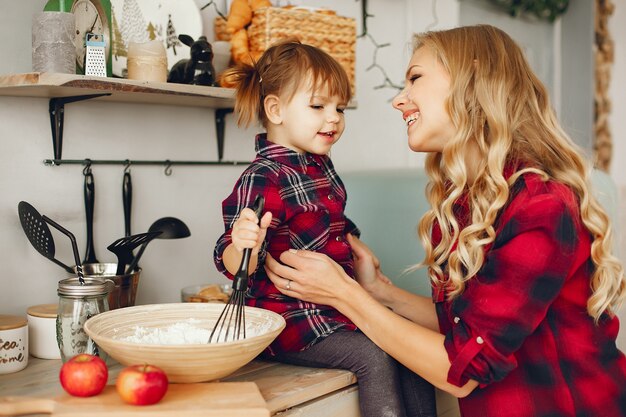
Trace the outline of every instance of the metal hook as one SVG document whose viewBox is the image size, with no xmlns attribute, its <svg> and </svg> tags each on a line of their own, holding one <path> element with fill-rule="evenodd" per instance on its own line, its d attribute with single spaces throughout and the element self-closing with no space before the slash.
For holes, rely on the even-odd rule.
<svg viewBox="0 0 626 417">
<path fill-rule="evenodd" d="M 84 161 L 85 166 L 83 170 L 83 175 L 85 175 L 85 176 L 91 173 L 91 166 L 92 162 L 91 159 L 86 158 Z"/>
<path fill-rule="evenodd" d="M 171 169 L 172 164 L 170 160 L 168 159 L 169 160 L 165 160 L 165 166 L 164 173 L 166 176 L 170 176 L 172 173 L 172 167 Z"/>
<path fill-rule="evenodd" d="M 128 159 L 125 160 L 124 174 L 129 173 L 130 171 L 131 161 Z"/>
</svg>

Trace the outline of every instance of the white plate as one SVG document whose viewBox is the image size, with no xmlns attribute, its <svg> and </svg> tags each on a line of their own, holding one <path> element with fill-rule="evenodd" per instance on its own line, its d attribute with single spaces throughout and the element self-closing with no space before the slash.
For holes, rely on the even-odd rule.
<svg viewBox="0 0 626 417">
<path fill-rule="evenodd" d="M 129 42 L 145 42 L 156 39 L 162 41 L 167 53 L 169 71 L 173 65 L 181 59 L 189 58 L 189 47 L 181 43 L 176 37 L 180 34 L 186 34 L 195 39 L 202 35 L 202 23 L 200 11 L 194 0 L 111 0 L 113 20 L 112 27 L 112 71 L 115 76 L 124 76 L 126 67 L 126 52 Z M 166 40 L 175 38 L 175 44 Z"/>
</svg>

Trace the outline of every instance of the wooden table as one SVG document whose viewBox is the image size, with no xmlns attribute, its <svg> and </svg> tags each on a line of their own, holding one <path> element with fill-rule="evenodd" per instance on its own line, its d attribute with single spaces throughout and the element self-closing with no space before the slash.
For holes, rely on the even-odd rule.
<svg viewBox="0 0 626 417">
<path fill-rule="evenodd" d="M 300 367 L 271 362 L 256 360 L 245 366 L 227 378 L 223 379 L 224 382 L 235 382 L 250 381 L 256 383 L 272 415 L 279 413 L 283 416 L 333 416 L 358 417 L 358 397 L 355 377 L 349 371 Z M 58 375 L 61 365 L 61 360 L 44 360 L 30 357 L 28 367 L 19 372 L 0 376 L 0 396 L 56 397 L 64 393 L 58 381 Z M 109 366 L 109 384 L 114 384 L 118 373 L 123 367 L 117 363 Z"/>
</svg>

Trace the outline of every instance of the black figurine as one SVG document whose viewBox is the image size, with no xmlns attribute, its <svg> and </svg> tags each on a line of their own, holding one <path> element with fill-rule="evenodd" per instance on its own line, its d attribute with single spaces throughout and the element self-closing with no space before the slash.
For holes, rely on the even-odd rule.
<svg viewBox="0 0 626 417">
<path fill-rule="evenodd" d="M 214 55 L 210 44 L 205 36 L 200 36 L 195 42 L 190 35 L 181 34 L 177 37 L 181 42 L 191 48 L 190 55 L 190 59 L 182 59 L 173 65 L 168 76 L 167 81 L 173 83 L 202 85 L 209 86 L 216 86 L 215 71 L 212 61 Z"/>
</svg>

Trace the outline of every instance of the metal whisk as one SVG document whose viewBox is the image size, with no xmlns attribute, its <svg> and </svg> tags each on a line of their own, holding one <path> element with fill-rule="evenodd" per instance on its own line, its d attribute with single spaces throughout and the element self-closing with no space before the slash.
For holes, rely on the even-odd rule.
<svg viewBox="0 0 626 417">
<path fill-rule="evenodd" d="M 221 342 L 244 339 L 246 338 L 245 311 L 244 313 L 245 299 L 245 294 L 248 288 L 249 274 L 249 264 L 252 248 L 246 248 L 243 252 L 241 263 L 238 270 L 234 276 L 232 287 L 232 292 L 211 333 L 209 338 L 208 343 Z M 260 219 L 264 208 L 264 197 L 261 195 L 257 195 L 252 207 L 258 219 Z"/>
</svg>

